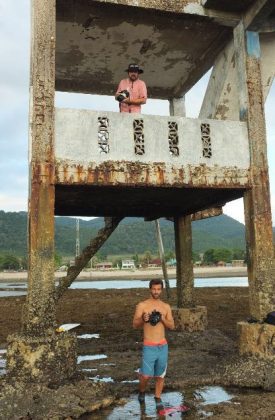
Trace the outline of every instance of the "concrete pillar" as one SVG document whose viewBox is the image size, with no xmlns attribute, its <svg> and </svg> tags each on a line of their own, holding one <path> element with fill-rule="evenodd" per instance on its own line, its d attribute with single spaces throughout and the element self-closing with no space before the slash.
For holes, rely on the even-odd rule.
<svg viewBox="0 0 275 420">
<path fill-rule="evenodd" d="M 29 258 L 28 293 L 23 313 L 23 333 L 8 337 L 7 365 L 8 375 L 23 380 L 45 382 L 61 380 L 73 374 L 76 364 L 76 353 L 75 338 L 67 334 L 56 334 L 55 330 L 56 322 L 54 264 L 54 201 L 55 197 L 54 178 L 54 105 L 55 83 L 55 29 L 56 25 L 55 6 L 55 0 L 32 0 L 32 7 L 31 76 L 30 81 L 30 170 L 29 193 Z"/>
<path fill-rule="evenodd" d="M 196 307 L 194 301 L 194 281 L 192 255 L 192 236 L 191 215 L 174 217 L 175 243 L 177 266 L 176 276 L 177 278 L 177 308 L 172 308 L 173 315 L 175 322 L 175 326 L 177 330 L 194 331 L 200 331 L 204 330 L 207 324 L 207 312 L 206 307 Z M 170 100 L 170 115 L 181 116 L 185 116 L 185 97 L 180 98 L 174 98 Z"/>
<path fill-rule="evenodd" d="M 177 280 L 177 308 L 190 307 L 194 307 L 194 298 L 193 294 L 194 284 L 193 268 L 192 257 L 192 238 L 191 219 L 191 215 L 188 216 L 176 217 L 174 222 L 175 236 L 175 243 L 177 266 L 176 272 Z"/>
<path fill-rule="evenodd" d="M 242 20 L 234 31 L 234 42 L 239 88 L 239 106 L 240 120 L 247 122 L 248 134 L 250 145 L 251 188 L 245 192 L 244 199 L 246 234 L 248 257 L 248 268 L 250 315 L 261 321 L 267 313 L 275 309 L 274 290 L 274 283 L 273 278 L 275 270 L 274 264 L 271 211 L 267 154 L 265 117 L 261 70 L 261 54 L 259 36 L 257 32 L 245 31 Z"/>
<path fill-rule="evenodd" d="M 55 197 L 54 180 L 54 111 L 55 75 L 55 1 L 32 0 L 32 37 L 30 94 L 30 162 L 29 197 L 29 258 L 28 293 L 23 322 L 24 332 L 33 335 L 44 335 L 47 329 L 52 329 L 55 324 L 54 283 L 54 201 Z"/>
<path fill-rule="evenodd" d="M 177 304 L 178 308 L 182 308 L 185 306 L 189 307 L 194 305 L 193 298 L 193 287 L 194 283 L 193 274 L 192 251 L 192 239 L 191 216 L 174 217 L 175 243 L 177 266 Z M 186 116 L 185 103 L 185 97 L 180 98 L 174 98 L 169 101 L 170 115 L 173 116 Z"/>
</svg>

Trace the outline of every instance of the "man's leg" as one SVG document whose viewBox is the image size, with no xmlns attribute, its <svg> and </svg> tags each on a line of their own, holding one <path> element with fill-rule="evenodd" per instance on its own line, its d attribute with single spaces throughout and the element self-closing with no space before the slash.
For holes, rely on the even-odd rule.
<svg viewBox="0 0 275 420">
<path fill-rule="evenodd" d="M 155 398 L 159 399 L 161 398 L 162 390 L 163 392 L 164 382 L 164 378 L 160 377 L 156 377 L 155 394 Z"/>
<path fill-rule="evenodd" d="M 146 389 L 147 384 L 150 378 L 149 376 L 145 376 L 141 374 L 139 376 L 139 389 L 140 393 L 144 393 Z"/>
</svg>

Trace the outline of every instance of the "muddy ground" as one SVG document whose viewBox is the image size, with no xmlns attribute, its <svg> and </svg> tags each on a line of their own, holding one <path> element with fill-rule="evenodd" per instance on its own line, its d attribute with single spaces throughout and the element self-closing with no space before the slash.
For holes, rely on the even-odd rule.
<svg viewBox="0 0 275 420">
<path fill-rule="evenodd" d="M 138 378 L 135 370 L 139 367 L 140 353 L 142 345 L 142 336 L 141 331 L 132 329 L 132 318 L 136 303 L 148 297 L 148 291 L 144 289 L 131 289 L 127 290 L 68 290 L 58 305 L 57 318 L 59 324 L 68 323 L 82 323 L 77 330 L 77 335 L 98 333 L 101 337 L 88 339 L 79 339 L 79 355 L 87 355 L 102 354 L 107 355 L 107 359 L 82 361 L 79 367 L 83 369 L 97 369 L 83 372 L 89 377 L 112 378 L 114 382 L 111 386 L 125 396 L 136 390 L 137 385 L 133 383 L 122 385 L 121 381 L 133 381 Z M 234 359 L 237 355 L 237 322 L 245 319 L 249 316 L 248 309 L 248 288 L 201 288 L 195 290 L 196 303 L 200 305 L 206 305 L 208 310 L 208 329 L 202 333 L 167 332 L 169 346 L 169 366 L 166 379 L 166 389 L 177 390 L 184 393 L 185 389 L 191 386 L 215 383 L 219 384 L 223 383 L 224 365 Z M 275 393 L 256 390 L 247 392 L 242 390 L 234 400 L 235 404 L 221 404 L 211 407 L 213 418 L 222 419 L 275 419 Z M 1 298 L 0 325 L 0 343 L 5 347 L 5 340 L 7 335 L 19 330 L 22 307 L 25 297 Z M 175 289 L 170 304 L 175 304 Z M 187 417 L 194 418 L 200 418 L 191 413 Z"/>
</svg>

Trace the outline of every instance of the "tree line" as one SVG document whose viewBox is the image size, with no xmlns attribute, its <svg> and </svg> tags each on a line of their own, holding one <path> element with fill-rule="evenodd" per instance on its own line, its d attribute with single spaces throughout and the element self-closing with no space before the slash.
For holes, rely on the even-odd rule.
<svg viewBox="0 0 275 420">
<path fill-rule="evenodd" d="M 207 250 L 202 255 L 195 252 L 192 253 L 193 261 L 194 263 L 198 261 L 206 265 L 212 265 L 222 261 L 229 264 L 232 260 L 244 260 L 246 263 L 246 254 L 244 250 L 240 249 L 212 248 Z M 136 266 L 145 266 L 151 264 L 155 259 L 159 259 L 158 254 L 153 253 L 149 250 L 147 250 L 142 254 L 136 254 L 123 257 L 124 258 L 114 255 L 109 255 L 103 252 L 99 252 L 93 257 L 92 262 L 94 268 L 98 262 L 99 263 L 107 260 L 112 262 L 114 267 L 118 266 L 121 267 L 122 259 L 127 258 L 133 259 Z M 11 253 L 0 255 L 0 270 L 26 270 L 28 267 L 28 260 L 26 256 L 20 257 Z M 57 269 L 63 264 L 69 263 L 59 254 L 55 253 L 55 265 Z M 174 250 L 168 250 L 165 254 L 165 261 L 168 262 L 176 258 Z"/>
</svg>

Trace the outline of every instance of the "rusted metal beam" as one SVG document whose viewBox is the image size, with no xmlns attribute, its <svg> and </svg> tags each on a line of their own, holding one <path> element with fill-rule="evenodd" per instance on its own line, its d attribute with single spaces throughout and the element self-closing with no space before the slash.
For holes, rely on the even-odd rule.
<svg viewBox="0 0 275 420">
<path fill-rule="evenodd" d="M 248 268 L 250 307 L 251 315 L 258 319 L 263 319 L 267 313 L 274 309 L 274 288 L 272 276 L 273 252 L 272 224 L 270 198 L 266 138 L 266 133 L 263 90 L 261 80 L 261 52 L 258 32 L 245 31 L 244 23 L 240 22 L 234 32 L 235 53 L 239 84 L 240 120 L 247 122 L 250 147 L 251 181 L 251 188 L 246 191 L 244 198 L 246 233 L 248 256 Z"/>
<path fill-rule="evenodd" d="M 67 275 L 59 280 L 59 284 L 56 288 L 55 295 L 55 300 L 58 300 L 70 286 L 80 273 L 83 270 L 90 260 L 103 245 L 113 232 L 116 228 L 122 219 L 123 218 L 107 217 L 105 219 L 105 226 L 100 230 L 95 238 L 91 240 L 90 244 L 84 248 L 80 255 L 76 259 L 75 265 L 70 267 L 67 272 Z"/>
<path fill-rule="evenodd" d="M 29 218 L 29 262 L 28 291 L 23 320 L 23 329 L 27 334 L 36 336 L 43 335 L 55 325 L 54 282 L 54 201 L 55 197 L 54 180 L 54 129 L 55 55 L 55 0 L 32 0 L 32 36 L 30 98 L 30 144 L 31 152 L 30 175 Z"/>
</svg>

